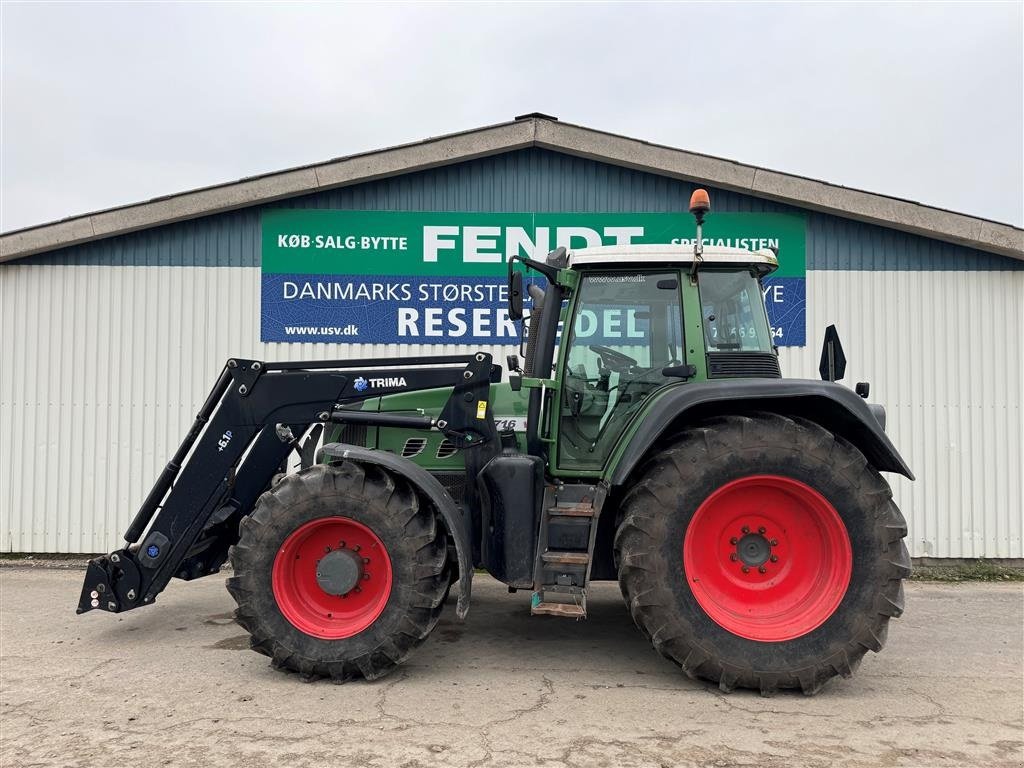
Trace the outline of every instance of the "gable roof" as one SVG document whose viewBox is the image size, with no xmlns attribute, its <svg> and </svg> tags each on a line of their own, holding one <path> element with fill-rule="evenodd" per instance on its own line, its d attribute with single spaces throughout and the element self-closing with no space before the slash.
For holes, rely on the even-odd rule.
<svg viewBox="0 0 1024 768">
<path fill-rule="evenodd" d="M 546 115 L 531 113 L 508 122 L 238 180 L 0 234 L 0 263 L 47 251 L 162 225 L 325 190 L 413 172 L 530 147 L 537 147 L 655 174 L 705 184 L 850 219 L 883 226 L 1024 260 L 1024 229 L 1001 223 L 908 201 L 565 123 Z"/>
</svg>

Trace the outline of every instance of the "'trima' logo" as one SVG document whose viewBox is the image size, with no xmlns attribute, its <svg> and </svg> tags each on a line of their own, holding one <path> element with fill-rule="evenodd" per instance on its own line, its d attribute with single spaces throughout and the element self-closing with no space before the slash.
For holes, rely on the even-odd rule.
<svg viewBox="0 0 1024 768">
<path fill-rule="evenodd" d="M 369 385 L 366 379 L 360 376 L 354 380 L 354 387 L 356 391 L 361 392 L 365 391 Z"/>
</svg>

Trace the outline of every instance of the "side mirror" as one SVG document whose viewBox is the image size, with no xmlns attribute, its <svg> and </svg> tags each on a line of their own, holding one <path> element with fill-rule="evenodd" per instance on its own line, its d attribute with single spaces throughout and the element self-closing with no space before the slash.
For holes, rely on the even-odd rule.
<svg viewBox="0 0 1024 768">
<path fill-rule="evenodd" d="M 847 361 L 841 345 L 835 325 L 831 325 L 826 328 L 819 368 L 819 372 L 822 380 L 832 382 L 840 380 L 845 376 L 846 365 Z"/>
<path fill-rule="evenodd" d="M 510 275 L 509 284 L 509 316 L 511 320 L 516 321 L 523 319 L 523 277 L 522 272 L 512 271 Z"/>
</svg>

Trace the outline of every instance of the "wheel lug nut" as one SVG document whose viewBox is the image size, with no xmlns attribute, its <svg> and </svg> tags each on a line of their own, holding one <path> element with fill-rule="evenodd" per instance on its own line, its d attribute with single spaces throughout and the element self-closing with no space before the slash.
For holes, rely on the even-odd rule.
<svg viewBox="0 0 1024 768">
<path fill-rule="evenodd" d="M 368 573 L 364 573 L 362 576 L 363 580 L 369 580 L 370 578 L 370 574 Z"/>
<path fill-rule="evenodd" d="M 744 573 L 748 573 L 749 571 L 749 567 L 747 566 L 743 566 L 742 568 L 742 572 Z"/>
<path fill-rule="evenodd" d="M 368 564 L 370 561 L 370 559 L 366 557 L 364 557 L 363 556 L 362 561 L 364 564 Z"/>
<path fill-rule="evenodd" d="M 355 592 L 360 593 L 361 591 L 361 587 L 357 586 L 354 589 Z"/>
<path fill-rule="evenodd" d="M 330 546 L 326 546 L 325 549 L 325 553 L 329 553 L 331 552 L 331 548 Z"/>
<path fill-rule="evenodd" d="M 730 540 L 730 544 L 735 545 L 739 542 L 738 541 L 737 537 L 731 537 Z"/>
<path fill-rule="evenodd" d="M 730 556 L 730 560 L 733 561 L 737 561 L 739 556 L 735 553 L 731 553 Z"/>
<path fill-rule="evenodd" d="M 758 569 L 759 573 L 764 574 L 766 573 L 766 569 L 764 566 L 760 566 Z"/>
<path fill-rule="evenodd" d="M 762 526 L 758 528 L 758 533 L 764 535 L 762 534 L 766 533 L 766 528 L 763 526 Z"/>
<path fill-rule="evenodd" d="M 740 531 L 744 534 L 749 534 L 750 530 L 749 526 L 743 526 Z"/>
<path fill-rule="evenodd" d="M 778 544 L 778 540 L 776 539 L 771 539 L 769 543 L 770 543 L 770 546 L 777 546 Z"/>
<path fill-rule="evenodd" d="M 778 556 L 773 554 L 770 557 L 770 561 L 773 562 L 773 563 L 778 561 Z"/>
</svg>

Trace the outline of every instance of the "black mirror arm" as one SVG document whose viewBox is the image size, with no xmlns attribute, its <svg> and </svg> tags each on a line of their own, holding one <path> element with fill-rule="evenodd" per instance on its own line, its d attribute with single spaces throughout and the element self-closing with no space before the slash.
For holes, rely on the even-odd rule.
<svg viewBox="0 0 1024 768">
<path fill-rule="evenodd" d="M 509 270 L 511 273 L 513 262 L 518 261 L 530 268 L 544 275 L 552 284 L 556 282 L 559 270 L 553 266 L 525 257 L 516 255 L 509 258 Z"/>
</svg>

